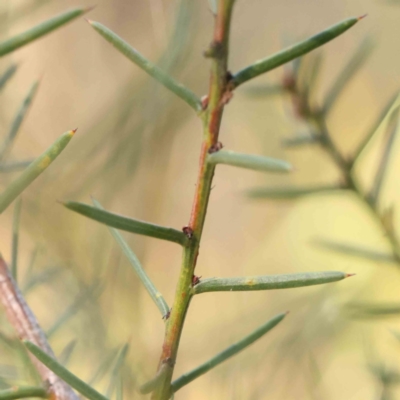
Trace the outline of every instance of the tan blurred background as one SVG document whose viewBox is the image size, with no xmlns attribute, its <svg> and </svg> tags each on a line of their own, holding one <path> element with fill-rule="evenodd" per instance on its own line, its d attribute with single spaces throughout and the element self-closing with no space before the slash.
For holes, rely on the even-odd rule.
<svg viewBox="0 0 400 400">
<path fill-rule="evenodd" d="M 105 227 L 66 210 L 56 200 L 75 200 L 90 202 L 90 194 L 99 199 L 108 210 L 179 229 L 187 223 L 193 198 L 201 137 L 201 123 L 184 103 L 155 83 L 110 46 L 82 18 L 1 60 L 1 71 L 13 61 L 20 65 L 18 73 L 0 96 L 0 127 L 4 134 L 31 83 L 41 76 L 40 90 L 12 151 L 16 159 L 37 156 L 61 133 L 78 126 L 77 136 L 51 168 L 24 193 L 21 225 L 20 264 L 22 282 L 34 251 L 38 249 L 34 269 L 39 272 L 56 265 L 60 270 L 53 279 L 29 292 L 28 299 L 43 326 L 47 329 L 77 296 L 101 281 L 102 295 L 91 299 L 50 338 L 57 354 L 74 338 L 78 341 L 69 367 L 87 381 L 107 354 L 128 341 L 131 345 L 124 378 L 126 398 L 143 398 L 133 388 L 151 377 L 157 365 L 163 337 L 163 321 Z M 397 267 L 338 255 L 317 248 L 310 242 L 321 236 L 388 250 L 385 239 L 364 208 L 352 197 L 343 195 L 310 197 L 293 202 L 251 201 L 244 196 L 244 191 L 256 185 L 303 184 L 331 182 L 337 178 L 337 172 L 319 149 L 284 150 L 280 140 L 298 129 L 286 101 L 279 97 L 254 100 L 242 87 L 228 106 L 223 120 L 221 139 L 226 148 L 289 159 L 297 169 L 291 176 L 269 175 L 221 166 L 217 171 L 197 271 L 204 277 L 333 270 L 356 273 L 357 277 L 327 286 L 267 292 L 207 294 L 193 300 L 187 319 L 176 368 L 176 377 L 204 361 L 279 312 L 290 310 L 287 320 L 248 350 L 197 380 L 176 394 L 175 399 L 347 399 L 380 399 L 380 384 L 367 366 L 372 359 L 389 367 L 399 367 L 400 346 L 390 331 L 398 329 L 398 318 L 363 321 L 348 320 L 342 305 L 350 299 L 399 302 L 400 275 Z M 320 87 L 321 98 L 359 42 L 370 34 L 377 46 L 370 60 L 346 90 L 328 123 L 340 148 L 348 152 L 355 147 L 383 105 L 399 86 L 400 75 L 399 38 L 400 6 L 376 0 L 297 1 L 237 0 L 233 23 L 230 64 L 232 72 L 280 48 L 285 41 L 318 32 L 344 18 L 368 13 L 368 17 L 335 41 L 324 47 L 325 61 Z M 88 17 L 107 25 L 152 60 L 157 60 L 175 76 L 201 96 L 207 92 L 209 62 L 201 56 L 210 41 L 213 19 L 206 0 L 187 1 L 157 0 L 97 0 Z M 158 288 L 171 305 L 180 264 L 180 248 L 172 244 L 124 234 Z M 94 5 L 91 0 L 69 1 L 0 0 L 0 35 L 4 39 L 70 7 Z M 385 188 L 383 205 L 395 202 L 400 196 L 397 173 L 400 163 L 395 155 Z M 10 259 L 12 208 L 0 220 L 1 252 Z M 373 148 L 361 174 L 366 182 L 375 161 Z M 283 71 L 277 70 L 248 86 L 279 80 Z M 101 391 L 108 386 L 106 376 L 97 386 Z M 0 177 L 3 186 L 11 177 Z"/>
</svg>

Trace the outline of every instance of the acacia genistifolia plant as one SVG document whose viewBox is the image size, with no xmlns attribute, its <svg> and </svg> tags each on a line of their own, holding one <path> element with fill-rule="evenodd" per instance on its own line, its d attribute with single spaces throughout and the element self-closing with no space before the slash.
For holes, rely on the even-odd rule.
<svg viewBox="0 0 400 400">
<path fill-rule="evenodd" d="M 169 228 L 115 214 L 103 209 L 99 202 L 93 200 L 93 205 L 66 201 L 65 207 L 110 227 L 111 232 L 127 257 L 138 277 L 160 311 L 164 325 L 165 334 L 157 367 L 153 379 L 143 384 L 140 389 L 141 393 L 150 395 L 153 400 L 168 400 L 181 388 L 249 346 L 268 332 L 285 318 L 286 312 L 275 316 L 247 336 L 225 349 L 203 364 L 179 377 L 173 378 L 174 367 L 178 359 L 179 343 L 192 297 L 206 292 L 267 290 L 292 288 L 323 284 L 342 280 L 350 275 L 342 272 L 334 271 L 273 275 L 233 277 L 200 278 L 197 265 L 214 173 L 219 164 L 269 173 L 289 173 L 292 168 L 288 162 L 261 155 L 244 154 L 222 148 L 220 128 L 224 110 L 233 96 L 235 89 L 257 77 L 300 57 L 334 39 L 355 25 L 363 17 L 347 19 L 313 36 L 244 68 L 237 72 L 230 71 L 228 62 L 230 29 L 235 0 L 220 0 L 213 10 L 215 23 L 213 38 L 209 47 L 204 54 L 211 64 L 208 94 L 201 98 L 143 56 L 115 33 L 98 22 L 88 21 L 93 28 L 127 58 L 185 102 L 197 115 L 203 126 L 203 139 L 201 147 L 197 183 L 189 223 L 182 229 Z M 31 355 L 43 386 L 14 388 L 0 394 L 0 398 L 14 399 L 32 396 L 64 400 L 77 398 L 73 388 L 88 399 L 99 400 L 108 398 L 67 370 L 54 356 L 46 337 L 24 299 L 4 260 L 0 258 L 0 272 L 1 296 L 8 318 Z M 137 257 L 124 240 L 118 230 L 126 231 L 176 243 L 182 248 L 182 263 L 172 306 L 168 305 L 160 291 L 149 278 Z M 33 162 L 0 198 L 0 211 L 4 210 L 38 174 L 37 169 L 46 166 L 55 153 L 53 148 L 41 158 Z M 19 46 L 14 43 L 27 43 L 17 38 L 0 45 L 0 54 L 6 54 Z M 61 138 L 63 144 L 73 135 L 72 130 Z M 56 149 L 61 149 L 61 145 L 57 144 Z M 117 397 L 122 398 L 122 390 Z"/>
</svg>

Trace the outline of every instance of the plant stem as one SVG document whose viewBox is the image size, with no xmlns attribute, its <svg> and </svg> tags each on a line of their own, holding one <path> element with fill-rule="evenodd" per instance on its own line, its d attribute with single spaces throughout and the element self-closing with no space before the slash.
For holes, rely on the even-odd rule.
<svg viewBox="0 0 400 400">
<path fill-rule="evenodd" d="M 204 134 L 200 157 L 200 163 L 196 190 L 189 224 L 186 231 L 190 237 L 190 244 L 183 249 L 182 265 L 178 283 L 173 307 L 167 324 L 162 352 L 158 368 L 161 374 L 160 380 L 152 396 L 152 400 L 168 400 L 172 394 L 171 381 L 185 319 L 191 299 L 192 280 L 196 263 L 210 195 L 215 166 L 206 162 L 209 151 L 217 144 L 222 116 L 225 104 L 229 98 L 229 84 L 227 64 L 228 60 L 228 54 L 229 32 L 234 0 L 220 0 L 215 21 L 214 37 L 207 54 L 211 59 L 211 66 L 210 83 L 207 107 L 203 115 Z"/>
</svg>

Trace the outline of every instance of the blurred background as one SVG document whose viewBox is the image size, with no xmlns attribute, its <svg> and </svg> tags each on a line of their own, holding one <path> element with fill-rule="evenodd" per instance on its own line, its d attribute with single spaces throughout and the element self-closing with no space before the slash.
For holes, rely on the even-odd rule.
<svg viewBox="0 0 400 400">
<path fill-rule="evenodd" d="M 125 394 L 130 399 L 146 398 L 136 393 L 137 386 L 154 376 L 164 334 L 164 322 L 106 227 L 66 210 L 57 200 L 89 201 L 93 195 L 110 211 L 179 229 L 188 223 L 194 193 L 202 132 L 200 121 L 189 107 L 124 58 L 81 18 L 0 60 L 0 72 L 14 62 L 20 67 L 0 96 L 0 128 L 4 135 L 32 82 L 40 78 L 40 89 L 12 150 L 11 159 L 29 159 L 39 154 L 63 132 L 78 127 L 76 137 L 53 165 L 23 194 L 19 256 L 20 284 L 57 354 L 68 359 L 68 368 L 112 397 L 116 390 L 115 376 L 122 374 Z M 364 207 L 351 195 L 315 195 L 291 202 L 248 199 L 245 191 L 255 186 L 303 185 L 333 183 L 340 175 L 327 156 L 317 148 L 283 149 L 282 140 L 300 129 L 286 96 L 251 97 L 247 89 L 282 80 L 282 67 L 239 88 L 226 110 L 220 137 L 226 148 L 290 160 L 296 171 L 288 176 L 270 175 L 222 166 L 217 170 L 196 273 L 204 277 L 252 275 L 331 270 L 357 273 L 356 277 L 329 285 L 278 291 L 239 293 L 208 293 L 192 300 L 181 343 L 175 376 L 192 369 L 278 313 L 290 310 L 288 318 L 252 347 L 180 390 L 175 399 L 396 399 L 400 345 L 395 333 L 400 330 L 400 273 L 396 264 L 338 254 L 315 246 L 315 239 L 326 238 L 389 252 L 388 242 Z M 296 1 L 237 0 L 232 27 L 230 68 L 233 72 L 301 38 L 318 32 L 343 19 L 368 13 L 368 17 L 322 49 L 324 60 L 317 93 L 321 99 L 345 63 L 366 36 L 372 37 L 376 48 L 366 64 L 347 87 L 327 121 L 335 141 L 344 152 L 351 152 L 365 135 L 384 104 L 400 86 L 399 28 L 400 4 L 376 0 Z M 199 95 L 207 94 L 209 61 L 201 56 L 212 38 L 213 18 L 207 0 L 83 0 L 1 0 L 0 5 L 0 29 L 1 41 L 71 7 L 97 5 L 87 17 L 105 24 Z M 170 243 L 123 233 L 157 287 L 171 305 L 180 265 L 180 247 Z M 0 381 L 26 382 L 29 378 L 14 350 L 4 345 L 0 362 Z M 347 305 L 353 300 L 398 305 L 398 311 L 382 317 L 353 318 Z M 397 173 L 400 161 L 393 156 L 384 189 L 382 206 L 395 203 L 400 195 Z M 11 256 L 12 206 L 0 217 L 1 252 L 8 261 Z M 366 182 L 378 156 L 371 145 L 358 173 Z M 118 364 L 118 355 L 127 343 L 130 349 L 122 366 Z M 0 182 L 3 188 L 15 175 L 1 173 Z M 1 332 L 6 335 L 12 332 L 1 314 Z"/>
</svg>

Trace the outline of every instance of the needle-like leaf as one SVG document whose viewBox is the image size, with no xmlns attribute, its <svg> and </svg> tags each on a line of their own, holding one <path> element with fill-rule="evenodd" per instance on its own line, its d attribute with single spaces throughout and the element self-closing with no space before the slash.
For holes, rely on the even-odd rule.
<svg viewBox="0 0 400 400">
<path fill-rule="evenodd" d="M 13 181 L 3 192 L 0 196 L 0 212 L 1 214 L 25 189 L 52 163 L 67 145 L 72 138 L 76 130 L 73 130 L 65 133 L 60 137 L 40 156 L 36 159 L 22 172 L 20 176 Z"/>
<path fill-rule="evenodd" d="M 120 351 L 118 355 L 113 369 L 111 373 L 110 381 L 106 394 L 107 397 L 110 398 L 113 396 L 114 391 L 118 386 L 120 375 L 121 368 L 122 368 L 129 350 L 129 344 L 125 344 Z"/>
<path fill-rule="evenodd" d="M 366 38 L 352 54 L 348 62 L 340 73 L 336 80 L 333 83 L 326 97 L 323 108 L 325 112 L 331 110 L 334 105 L 346 86 L 353 77 L 359 70 L 372 52 L 373 48 L 373 43 L 370 38 Z"/>
<path fill-rule="evenodd" d="M 20 197 L 15 204 L 13 218 L 13 225 L 12 248 L 11 271 L 13 277 L 15 281 L 17 281 L 18 255 L 19 233 L 19 225 L 21 210 L 21 205 L 22 201 Z"/>
<path fill-rule="evenodd" d="M 309 195 L 318 194 L 329 194 L 344 190 L 338 185 L 327 185 L 325 186 L 303 187 L 282 187 L 278 188 L 266 187 L 255 188 L 247 191 L 247 196 L 254 199 L 281 199 L 292 200 L 301 197 Z"/>
<path fill-rule="evenodd" d="M 376 318 L 383 317 L 381 318 L 390 317 L 395 317 L 400 315 L 400 304 L 393 303 L 383 304 L 354 303 L 352 304 L 348 304 L 346 308 L 347 310 L 353 318 Z"/>
<path fill-rule="evenodd" d="M 388 263 L 395 263 L 396 259 L 391 254 L 377 250 L 372 249 L 369 247 L 362 246 L 357 244 L 337 242 L 329 239 L 321 238 L 313 240 L 313 244 L 324 249 L 333 251 L 342 254 L 349 256 L 353 256 L 365 259 L 371 261 L 383 262 Z"/>
<path fill-rule="evenodd" d="M 290 172 L 292 169 L 291 165 L 285 161 L 268 157 L 255 155 L 238 153 L 231 151 L 221 150 L 214 153 L 208 155 L 208 162 L 211 164 L 224 164 L 238 167 L 248 169 L 261 171 L 268 172 Z"/>
<path fill-rule="evenodd" d="M 85 204 L 77 202 L 65 202 L 64 205 L 69 209 L 111 227 L 122 230 L 143 235 L 174 242 L 185 246 L 188 241 L 187 236 L 181 231 L 170 228 L 168 228 L 142 221 L 133 219 L 116 214 Z"/>
<path fill-rule="evenodd" d="M 226 349 L 195 369 L 183 375 L 174 381 L 172 383 L 172 390 L 175 394 L 181 388 L 220 364 L 238 353 L 249 346 L 268 332 L 284 319 L 287 313 L 283 314 L 279 314 L 244 338 Z"/>
<path fill-rule="evenodd" d="M 64 381 L 81 394 L 90 400 L 107 400 L 107 398 L 88 385 L 65 368 L 54 359 L 47 354 L 34 344 L 28 341 L 24 341 L 25 345 L 30 352 L 40 361 L 48 368 Z"/>
<path fill-rule="evenodd" d="M 97 284 L 95 284 L 89 288 L 85 288 L 81 295 L 78 296 L 75 300 L 58 318 L 48 330 L 47 329 L 46 336 L 50 338 L 71 318 L 82 308 L 84 304 L 90 300 L 94 300 L 102 293 L 102 288 Z"/>
<path fill-rule="evenodd" d="M 73 352 L 76 346 L 77 342 L 76 338 L 68 343 L 62 351 L 58 358 L 60 363 L 61 364 L 65 366 L 68 364 L 71 358 Z"/>
<path fill-rule="evenodd" d="M 396 120 L 394 120 L 387 133 L 386 143 L 385 144 L 374 179 L 369 195 L 370 198 L 373 203 L 377 203 L 380 195 L 385 178 L 389 163 L 390 157 L 393 152 L 394 148 L 394 143 L 399 127 Z"/>
<path fill-rule="evenodd" d="M 193 294 L 197 294 L 209 292 L 231 291 L 248 291 L 267 290 L 293 288 L 317 285 L 339 281 L 351 275 L 335 271 L 327 271 L 323 272 L 316 272 L 274 275 L 240 277 L 226 278 L 213 278 L 203 279 L 191 289 Z"/>
<path fill-rule="evenodd" d="M 128 259 L 128 260 L 149 294 L 160 311 L 163 318 L 169 313 L 170 309 L 167 303 L 161 293 L 157 289 L 144 270 L 135 254 L 128 245 L 118 230 L 113 228 L 109 228 L 111 233 L 117 242 Z M 93 199 L 93 203 L 97 208 L 102 209 L 101 205 L 98 201 Z"/>
<path fill-rule="evenodd" d="M 320 139 L 317 135 L 313 133 L 308 133 L 310 134 L 303 134 L 283 139 L 282 143 L 284 147 L 289 148 L 296 148 L 315 144 L 320 143 Z"/>
<path fill-rule="evenodd" d="M 357 18 L 350 18 L 339 23 L 321 32 L 320 33 L 264 59 L 258 61 L 253 64 L 246 67 L 235 74 L 232 79 L 233 86 L 236 87 L 258 76 L 278 67 L 311 51 L 319 47 L 332 40 L 346 31 L 358 22 L 362 17 Z"/>
<path fill-rule="evenodd" d="M 373 137 L 386 128 L 388 124 L 393 117 L 394 114 L 398 112 L 400 105 L 400 96 L 397 91 L 394 96 L 391 98 L 389 100 L 382 109 L 377 118 L 375 123 L 372 126 L 370 130 L 365 137 L 354 153 L 352 158 L 354 163 L 358 160 L 370 142 Z"/>
<path fill-rule="evenodd" d="M 174 93 L 192 107 L 197 112 L 202 112 L 202 107 L 201 100 L 188 88 L 178 82 L 146 58 L 115 33 L 100 23 L 92 21 L 88 21 L 94 29 L 118 50 L 139 67 L 142 69 L 152 77 Z"/>
<path fill-rule="evenodd" d="M 1 75 L 0 76 L 0 91 L 2 90 L 15 73 L 19 65 L 13 64 L 11 66 L 7 68 L 5 72 Z"/>
<path fill-rule="evenodd" d="M 25 45 L 45 35 L 78 17 L 91 9 L 88 8 L 84 9 L 80 9 L 74 9 L 54 17 L 26 31 L 15 36 L 0 43 L 0 57 L 12 52 Z"/>
<path fill-rule="evenodd" d="M 48 398 L 49 395 L 45 389 L 41 387 L 31 387 L 25 386 L 27 387 L 15 387 L 0 392 L 0 400 L 10 400 L 26 398 Z"/>
<path fill-rule="evenodd" d="M 7 135 L 2 143 L 0 147 L 0 163 L 7 156 L 14 141 L 25 118 L 39 86 L 39 81 L 36 81 L 32 86 L 20 107 L 12 123 L 9 131 Z"/>
</svg>

